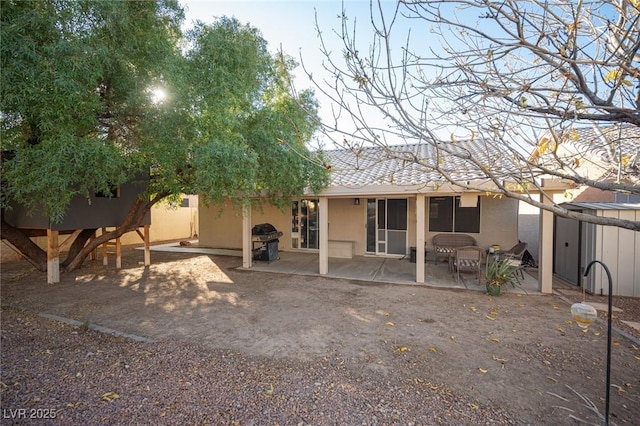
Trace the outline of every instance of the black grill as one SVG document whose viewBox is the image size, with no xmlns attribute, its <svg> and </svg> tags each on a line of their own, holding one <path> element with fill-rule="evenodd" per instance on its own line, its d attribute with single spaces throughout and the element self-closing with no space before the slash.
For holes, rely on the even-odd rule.
<svg viewBox="0 0 640 426">
<path fill-rule="evenodd" d="M 268 223 L 255 225 L 252 229 L 253 259 L 256 260 L 270 261 L 279 259 L 278 252 L 278 245 L 279 239 L 283 234 L 282 232 L 277 230 L 274 226 Z"/>
</svg>

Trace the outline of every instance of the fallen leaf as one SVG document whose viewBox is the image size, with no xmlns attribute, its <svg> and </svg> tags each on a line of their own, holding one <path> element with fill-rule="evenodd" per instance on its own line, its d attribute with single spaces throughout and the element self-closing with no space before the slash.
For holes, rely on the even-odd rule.
<svg viewBox="0 0 640 426">
<path fill-rule="evenodd" d="M 478 368 L 478 369 L 481 373 L 485 374 L 489 371 L 487 370 L 482 368 Z"/>
<path fill-rule="evenodd" d="M 638 356 L 634 355 L 633 357 L 638 360 L 640 360 L 640 356 Z"/>
<path fill-rule="evenodd" d="M 501 342 L 500 341 L 500 339 L 498 338 L 492 338 L 491 341 L 497 343 Z"/>
<path fill-rule="evenodd" d="M 477 308 L 473 306 L 471 306 L 470 309 L 475 312 L 476 310 L 477 312 Z"/>
<path fill-rule="evenodd" d="M 493 321 L 496 319 L 488 315 L 485 317 L 489 320 Z"/>
<path fill-rule="evenodd" d="M 500 314 L 496 311 L 490 311 L 490 315 L 494 316 L 498 316 L 496 315 Z"/>
<path fill-rule="evenodd" d="M 618 393 L 624 393 L 627 391 L 622 387 L 618 385 L 612 384 L 610 385 L 618 390 Z"/>
<path fill-rule="evenodd" d="M 455 341 L 456 337 L 457 336 L 450 336 L 451 340 Z"/>
<path fill-rule="evenodd" d="M 393 326 L 396 325 L 392 322 L 386 322 L 386 325 L 389 326 Z"/>
<path fill-rule="evenodd" d="M 494 360 L 503 364 L 507 363 L 508 361 L 508 359 L 499 358 L 494 355 L 493 357 L 493 361 Z"/>
<path fill-rule="evenodd" d="M 469 406 L 472 410 L 476 410 L 480 407 L 477 404 L 471 403 L 470 402 Z"/>
<path fill-rule="evenodd" d="M 554 305 L 553 308 L 555 310 L 559 310 L 560 308 L 558 306 Z"/>
<path fill-rule="evenodd" d="M 268 387 L 264 392 L 265 395 L 268 396 L 272 396 L 274 391 L 273 385 L 269 383 L 268 386 Z"/>
<path fill-rule="evenodd" d="M 432 346 L 429 348 L 430 352 L 437 353 L 437 348 L 433 346 Z"/>
<path fill-rule="evenodd" d="M 559 382 L 555 379 L 555 378 L 547 376 L 547 380 L 548 379 L 554 382 L 555 383 Z"/>
<path fill-rule="evenodd" d="M 399 350 L 397 351 L 401 352 L 405 352 L 409 351 L 409 348 L 404 346 L 397 349 Z"/>
<path fill-rule="evenodd" d="M 611 343 L 613 344 L 611 345 L 615 346 L 619 346 L 621 344 L 617 341 L 615 341 Z"/>
<path fill-rule="evenodd" d="M 102 400 L 109 402 L 113 400 L 117 399 L 120 397 L 119 394 L 118 394 L 114 392 L 108 392 L 104 394 L 101 397 Z"/>
</svg>

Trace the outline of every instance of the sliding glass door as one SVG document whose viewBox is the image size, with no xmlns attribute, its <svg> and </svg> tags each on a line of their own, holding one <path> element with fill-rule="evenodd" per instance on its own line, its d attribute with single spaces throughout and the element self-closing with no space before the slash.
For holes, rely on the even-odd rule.
<svg viewBox="0 0 640 426">
<path fill-rule="evenodd" d="M 305 199 L 292 202 L 292 225 L 291 234 L 292 238 L 291 247 L 305 249 L 319 249 L 319 230 L 318 199 Z"/>
</svg>

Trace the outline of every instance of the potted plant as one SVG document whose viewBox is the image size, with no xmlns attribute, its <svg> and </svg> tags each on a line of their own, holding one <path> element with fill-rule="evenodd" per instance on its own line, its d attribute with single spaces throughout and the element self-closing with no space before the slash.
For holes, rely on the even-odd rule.
<svg viewBox="0 0 640 426">
<path fill-rule="evenodd" d="M 519 282 L 515 274 L 517 268 L 509 263 L 508 259 L 504 260 L 496 260 L 487 264 L 485 275 L 486 285 L 488 295 L 497 296 L 501 293 L 501 287 L 508 284 L 514 287 L 519 284 Z"/>
</svg>

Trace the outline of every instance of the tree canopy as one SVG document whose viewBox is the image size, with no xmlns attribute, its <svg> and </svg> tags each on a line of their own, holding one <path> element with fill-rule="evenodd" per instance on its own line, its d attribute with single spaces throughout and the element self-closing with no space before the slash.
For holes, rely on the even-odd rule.
<svg viewBox="0 0 640 426">
<path fill-rule="evenodd" d="M 295 94 L 288 90 L 289 73 L 296 64 L 282 53 L 272 54 L 258 30 L 231 18 L 220 18 L 210 25 L 199 22 L 183 34 L 181 27 L 185 15 L 175 0 L 134 2 L 75 0 L 52 0 L 35 2 L 7 1 L 0 5 L 1 67 L 0 107 L 2 152 L 2 208 L 19 203 L 59 221 L 67 214 L 71 198 L 107 191 L 146 172 L 151 176 L 147 191 L 131 208 L 130 220 L 105 236 L 86 245 L 76 260 L 68 259 L 67 268 L 75 267 L 95 245 L 137 228 L 140 218 L 158 201 L 185 193 L 200 194 L 205 203 L 233 196 L 247 202 L 251 196 L 267 195 L 276 203 L 310 188 L 317 190 L 327 184 L 327 174 L 320 161 L 316 161 L 305 145 L 316 129 L 317 102 L 310 90 Z M 9 225 L 3 220 L 3 236 L 8 235 Z"/>
<path fill-rule="evenodd" d="M 340 27 L 329 33 L 318 27 L 325 57 L 324 65 L 331 77 L 315 83 L 335 104 L 335 122 L 327 123 L 326 132 L 336 143 L 357 149 L 366 144 L 387 145 L 407 141 L 433 145 L 443 157 L 457 158 L 482 173 L 486 179 L 483 186 L 457 179 L 437 162 L 433 166 L 445 179 L 463 189 L 487 191 L 521 200 L 559 215 L 596 223 L 640 230 L 640 223 L 577 213 L 562 206 L 541 184 L 543 177 L 558 179 L 573 188 L 594 188 L 639 198 L 640 192 L 640 5 L 637 0 L 542 2 L 534 0 L 479 1 L 419 1 L 405 0 L 392 7 L 387 3 L 371 1 L 370 22 L 357 22 L 345 11 L 340 17 Z M 465 148 L 465 141 L 481 140 L 486 149 L 482 156 Z M 330 48 L 327 37 L 340 37 L 343 51 L 339 58 Z M 606 136 L 587 140 L 585 128 Z M 504 169 L 491 166 L 507 163 L 509 176 L 505 180 Z M 405 161 L 415 161 L 409 152 Z"/>
</svg>

